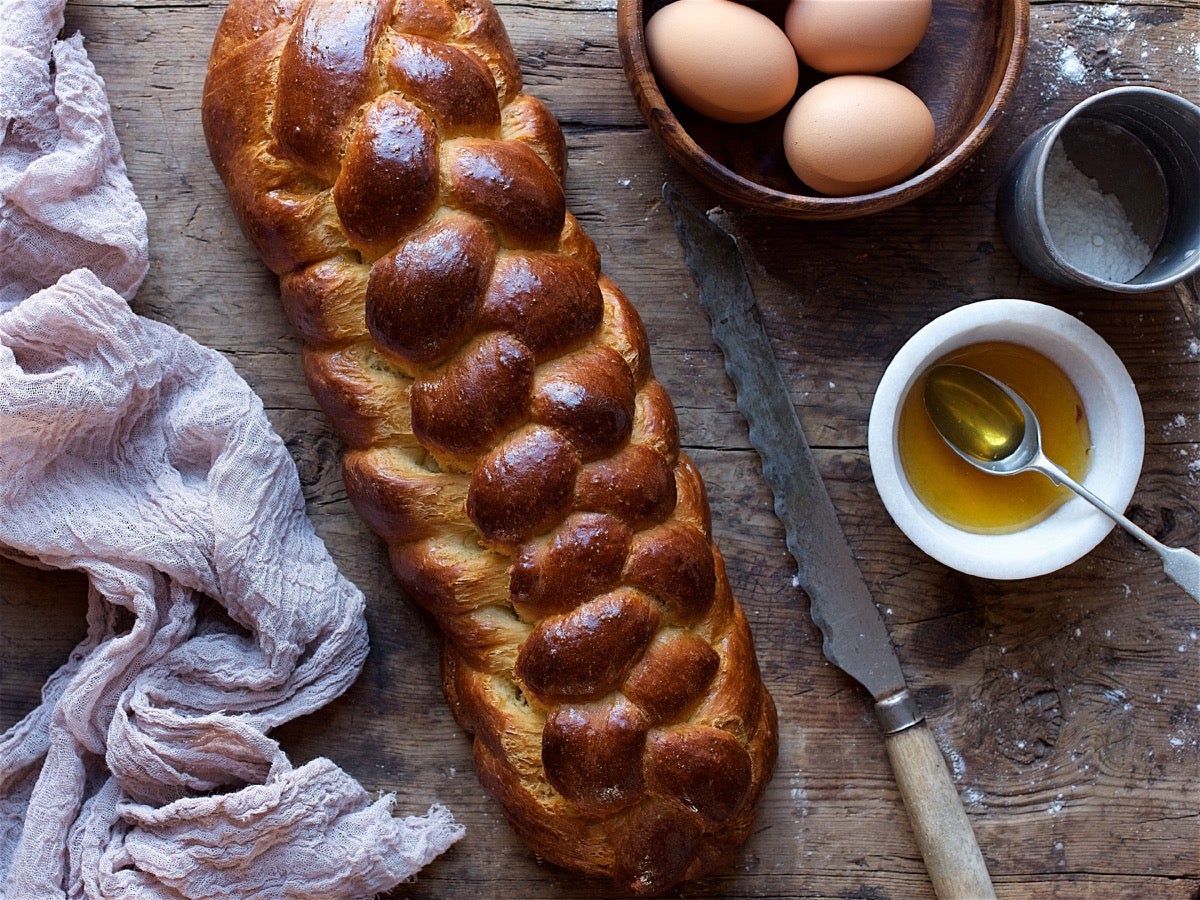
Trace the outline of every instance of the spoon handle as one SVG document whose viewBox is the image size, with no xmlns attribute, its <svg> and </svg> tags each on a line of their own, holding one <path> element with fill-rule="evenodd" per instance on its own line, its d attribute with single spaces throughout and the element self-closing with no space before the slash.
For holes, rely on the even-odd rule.
<svg viewBox="0 0 1200 900">
<path fill-rule="evenodd" d="M 1174 548 L 1164 547 L 1159 551 L 1165 573 L 1196 600 L 1200 602 L 1200 556 L 1185 548 L 1180 547 Z"/>
<path fill-rule="evenodd" d="M 1095 506 L 1111 518 L 1127 532 L 1155 551 L 1162 560 L 1164 573 L 1196 600 L 1200 602 L 1200 556 L 1185 548 L 1179 547 L 1174 548 L 1166 546 L 1085 487 L 1072 479 L 1061 468 L 1042 454 L 1030 467 L 1040 471 L 1052 480 L 1068 488 Z"/>
</svg>

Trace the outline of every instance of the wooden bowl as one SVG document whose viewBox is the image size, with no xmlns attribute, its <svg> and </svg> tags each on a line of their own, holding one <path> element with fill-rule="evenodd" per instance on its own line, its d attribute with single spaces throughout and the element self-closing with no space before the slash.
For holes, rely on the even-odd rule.
<svg viewBox="0 0 1200 900">
<path fill-rule="evenodd" d="M 788 109 L 759 122 L 741 125 L 719 122 L 691 110 L 661 90 L 650 67 L 644 39 L 646 20 L 671 0 L 618 0 L 618 38 L 626 75 L 642 115 L 671 156 L 698 180 L 728 199 L 772 214 L 799 219 L 844 219 L 876 213 L 903 204 L 939 186 L 959 170 L 992 133 L 1015 88 L 1026 51 L 1030 0 L 936 0 L 930 25 L 919 47 L 899 65 L 879 74 L 903 84 L 919 96 L 931 110 L 936 129 L 934 147 L 922 168 L 899 184 L 867 194 L 844 197 L 826 196 L 806 186 L 792 171 L 784 156 L 782 132 Z M 749 5 L 781 24 L 788 0 L 763 0 Z M 826 76 L 802 66 L 798 94 Z"/>
</svg>

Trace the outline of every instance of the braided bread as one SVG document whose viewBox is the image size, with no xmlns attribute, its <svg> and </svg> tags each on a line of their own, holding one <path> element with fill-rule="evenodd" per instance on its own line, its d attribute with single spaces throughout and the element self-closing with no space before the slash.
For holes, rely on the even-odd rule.
<svg viewBox="0 0 1200 900">
<path fill-rule="evenodd" d="M 522 90 L 520 69 L 499 16 L 486 0 L 232 0 L 215 37 L 204 93 L 203 120 L 208 147 L 245 234 L 279 279 L 285 309 L 304 341 L 304 367 L 312 391 L 344 442 L 343 477 L 354 507 L 386 544 L 401 584 L 442 628 L 443 686 L 457 720 L 473 735 L 478 777 L 537 855 L 562 866 L 612 877 L 634 893 L 652 894 L 725 865 L 746 839 L 776 756 L 775 707 L 763 685 L 745 616 L 731 595 L 720 555 L 711 542 L 709 508 L 702 479 L 680 446 L 674 409 L 652 371 L 644 327 L 622 291 L 601 273 L 598 251 L 564 204 L 565 140 L 548 107 Z"/>
</svg>

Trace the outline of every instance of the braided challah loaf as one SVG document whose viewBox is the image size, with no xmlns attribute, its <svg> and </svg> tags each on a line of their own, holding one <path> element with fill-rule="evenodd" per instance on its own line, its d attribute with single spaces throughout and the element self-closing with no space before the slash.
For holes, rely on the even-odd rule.
<svg viewBox="0 0 1200 900">
<path fill-rule="evenodd" d="M 216 36 L 204 92 L 203 119 L 209 149 L 246 235 L 279 280 L 287 312 L 304 339 L 307 381 L 345 443 L 344 480 L 355 508 L 384 541 L 405 590 L 433 614 L 444 633 L 444 687 L 458 721 L 472 733 L 479 776 L 523 838 L 544 858 L 570 868 L 609 875 L 634 892 L 651 894 L 724 865 L 745 840 L 776 755 L 775 708 L 761 681 L 749 630 L 712 543 L 703 481 L 679 446 L 674 408 L 651 371 L 646 335 L 626 296 L 602 274 L 596 248 L 564 206 L 565 141 L 551 112 L 522 89 L 520 70 L 497 12 L 484 0 L 232 0 Z"/>
</svg>

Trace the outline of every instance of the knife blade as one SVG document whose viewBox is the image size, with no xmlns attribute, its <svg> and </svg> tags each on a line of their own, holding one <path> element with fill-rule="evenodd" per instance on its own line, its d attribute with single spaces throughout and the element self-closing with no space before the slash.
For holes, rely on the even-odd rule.
<svg viewBox="0 0 1200 900">
<path fill-rule="evenodd" d="M 725 369 L 735 388 L 738 407 L 748 422 L 750 440 L 760 458 L 764 478 L 773 492 L 775 512 L 784 525 L 788 549 L 798 565 L 795 582 L 810 598 L 811 616 L 823 634 L 823 650 L 828 659 L 861 684 L 872 697 L 894 773 L 937 896 L 981 900 L 995 896 L 987 868 L 941 752 L 910 693 L 888 632 L 852 553 L 792 403 L 760 315 L 739 247 L 732 236 L 667 183 L 662 189 L 688 266 L 698 285 L 700 303 L 710 319 L 712 333 L 725 358 Z"/>
</svg>

